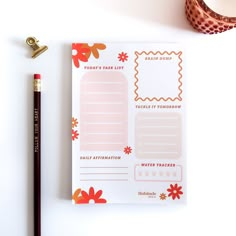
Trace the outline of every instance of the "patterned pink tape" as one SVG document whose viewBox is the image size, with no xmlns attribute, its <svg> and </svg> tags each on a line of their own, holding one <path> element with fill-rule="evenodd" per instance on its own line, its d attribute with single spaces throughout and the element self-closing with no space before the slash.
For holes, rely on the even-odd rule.
<svg viewBox="0 0 236 236">
<path fill-rule="evenodd" d="M 207 34 L 215 34 L 224 32 L 233 28 L 236 27 L 236 17 L 230 17 L 221 15 L 215 12 L 207 6 L 204 0 L 186 0 L 185 9 L 186 15 L 188 20 L 193 27 L 193 28 L 202 33 Z"/>
</svg>

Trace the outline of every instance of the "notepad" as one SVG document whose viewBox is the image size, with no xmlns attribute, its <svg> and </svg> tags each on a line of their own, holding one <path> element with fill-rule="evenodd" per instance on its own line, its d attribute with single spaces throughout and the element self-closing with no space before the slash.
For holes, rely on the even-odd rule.
<svg viewBox="0 0 236 236">
<path fill-rule="evenodd" d="M 184 52 L 182 46 L 177 44 L 143 43 L 72 43 L 72 50 L 72 171 L 72 200 L 74 204 L 122 204 L 136 203 L 173 204 L 186 203 L 186 186 L 185 125 L 185 95 Z"/>
</svg>

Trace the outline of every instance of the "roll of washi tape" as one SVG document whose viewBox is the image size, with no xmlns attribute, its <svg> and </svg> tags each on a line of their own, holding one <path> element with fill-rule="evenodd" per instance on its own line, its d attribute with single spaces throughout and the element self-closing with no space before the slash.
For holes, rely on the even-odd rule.
<svg viewBox="0 0 236 236">
<path fill-rule="evenodd" d="M 185 10 L 187 18 L 190 23 L 193 27 L 193 28 L 202 33 L 207 34 L 214 34 L 221 33 L 234 28 L 235 26 L 236 28 L 236 17 L 231 17 L 224 15 L 221 12 L 220 14 L 211 8 L 206 4 L 206 0 L 186 0 L 185 6 Z"/>
</svg>

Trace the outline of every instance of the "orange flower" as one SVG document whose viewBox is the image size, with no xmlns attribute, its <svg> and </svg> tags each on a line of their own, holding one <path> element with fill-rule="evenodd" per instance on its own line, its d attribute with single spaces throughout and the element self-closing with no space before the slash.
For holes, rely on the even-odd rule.
<svg viewBox="0 0 236 236">
<path fill-rule="evenodd" d="M 72 50 L 77 53 L 73 53 L 72 57 L 74 64 L 78 69 L 80 65 L 79 62 L 79 61 L 86 62 L 88 61 L 88 57 L 86 55 L 90 50 L 89 48 L 85 47 L 83 47 L 84 44 L 77 43 L 73 43 L 72 46 Z"/>
<path fill-rule="evenodd" d="M 73 128 L 77 127 L 78 123 L 77 119 L 73 117 L 72 118 L 72 128 Z"/>
<path fill-rule="evenodd" d="M 171 193 L 168 194 L 168 197 L 172 197 L 172 198 L 174 201 L 176 197 L 177 198 L 180 199 L 180 195 L 184 194 L 183 193 L 182 190 L 181 192 L 182 186 L 178 186 L 177 184 L 174 185 L 170 184 L 170 188 L 167 189 L 167 191 Z"/>
<path fill-rule="evenodd" d="M 86 57 L 89 58 L 91 54 L 92 53 L 94 57 L 94 58 L 98 59 L 99 57 L 99 51 L 97 50 L 102 50 L 106 49 L 106 45 L 104 44 L 99 43 L 95 43 L 95 44 L 92 45 L 94 46 L 90 46 L 87 44 L 83 44 L 83 47 L 87 48 L 90 50 L 86 53 Z"/>
<path fill-rule="evenodd" d="M 162 200 L 166 200 L 166 196 L 167 197 L 165 193 L 162 193 L 159 195 L 161 201 Z"/>
<path fill-rule="evenodd" d="M 80 196 L 81 190 L 79 187 L 74 193 L 72 196 L 72 199 L 76 202 L 74 203 L 78 204 L 78 202 L 84 197 Z"/>
<path fill-rule="evenodd" d="M 73 130 L 72 128 L 72 140 L 75 141 L 73 140 L 78 139 L 78 137 L 79 135 L 77 130 Z"/>
<path fill-rule="evenodd" d="M 100 190 L 95 193 L 95 192 L 93 187 L 90 187 L 89 192 L 88 194 L 87 192 L 82 190 L 81 193 L 82 197 L 78 202 L 79 204 L 88 203 L 86 204 L 94 202 L 95 203 L 105 203 L 108 201 L 104 200 L 106 199 L 100 198 L 102 194 L 102 190 Z"/>
</svg>

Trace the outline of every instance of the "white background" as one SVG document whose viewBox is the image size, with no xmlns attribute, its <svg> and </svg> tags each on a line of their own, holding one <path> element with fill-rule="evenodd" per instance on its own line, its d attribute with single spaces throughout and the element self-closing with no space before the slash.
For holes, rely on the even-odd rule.
<svg viewBox="0 0 236 236">
<path fill-rule="evenodd" d="M 41 73 L 43 78 L 42 111 L 42 235 L 46 236 L 139 235 L 163 235 L 167 236 L 178 235 L 236 235 L 234 214 L 236 210 L 236 175 L 235 166 L 236 151 L 235 147 L 236 121 L 235 105 L 236 97 L 236 46 L 236 29 L 217 35 L 203 35 L 192 30 L 185 18 L 184 11 L 184 0 L 88 0 L 84 1 L 76 0 L 59 1 L 7 0 L 0 3 L 0 136 L 0 236 L 33 236 L 33 194 L 32 107 L 32 73 Z M 71 52 L 70 44 L 74 41 L 97 41 L 174 42 L 184 43 L 186 50 L 185 70 L 187 77 L 185 81 L 187 96 L 187 148 L 188 200 L 187 205 L 176 207 L 149 205 L 130 205 L 76 206 L 71 204 Z M 36 36 L 40 41 L 41 45 L 46 44 L 50 49 L 35 59 L 31 59 L 31 49 L 24 43 L 27 36 Z"/>
</svg>

